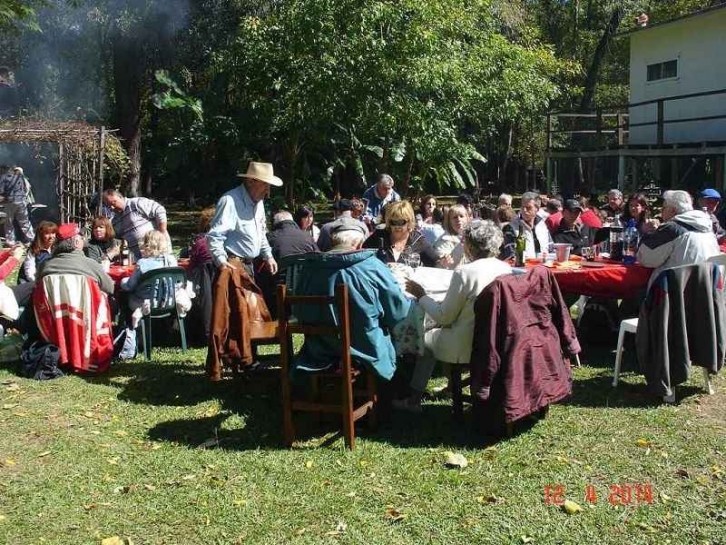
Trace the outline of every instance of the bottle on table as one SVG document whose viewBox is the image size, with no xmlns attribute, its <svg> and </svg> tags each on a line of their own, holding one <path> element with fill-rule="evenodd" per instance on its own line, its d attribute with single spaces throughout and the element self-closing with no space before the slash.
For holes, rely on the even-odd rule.
<svg viewBox="0 0 726 545">
<path fill-rule="evenodd" d="M 639 236 L 635 219 L 630 219 L 624 232 L 623 237 L 623 262 L 627 264 L 635 263 L 639 240 Z"/>
<path fill-rule="evenodd" d="M 120 256 L 121 265 L 126 266 L 130 265 L 130 253 L 128 244 L 125 240 L 122 242 L 122 246 Z"/>
<path fill-rule="evenodd" d="M 614 219 L 610 226 L 610 260 L 622 261 L 623 257 L 623 249 L 624 231 L 619 215 L 615 215 Z"/>
<path fill-rule="evenodd" d="M 526 247 L 526 238 L 524 235 L 524 227 L 522 223 L 520 223 L 519 228 L 519 232 L 515 242 L 515 267 L 523 267 L 525 263 L 524 258 Z"/>
</svg>

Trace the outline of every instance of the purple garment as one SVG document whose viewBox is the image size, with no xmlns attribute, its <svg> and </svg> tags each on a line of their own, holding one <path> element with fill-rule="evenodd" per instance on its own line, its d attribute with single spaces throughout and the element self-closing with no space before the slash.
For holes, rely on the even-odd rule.
<svg viewBox="0 0 726 545">
<path fill-rule="evenodd" d="M 213 257 L 209 249 L 209 248 L 205 233 L 201 233 L 194 236 L 190 247 L 189 258 L 190 256 L 190 269 L 201 267 L 205 264 L 213 261 Z"/>
</svg>

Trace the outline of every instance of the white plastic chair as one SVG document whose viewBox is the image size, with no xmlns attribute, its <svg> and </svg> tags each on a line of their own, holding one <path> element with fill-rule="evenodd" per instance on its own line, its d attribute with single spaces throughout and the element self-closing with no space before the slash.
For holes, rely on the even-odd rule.
<svg viewBox="0 0 726 545">
<path fill-rule="evenodd" d="M 616 351 L 616 357 L 612 387 L 617 387 L 621 368 L 624 339 L 625 333 L 637 334 L 638 318 L 621 320 Z M 708 395 L 713 395 L 714 391 L 707 368 L 702 368 L 704 379 L 705 387 L 707 391 Z M 673 387 L 670 396 L 664 396 L 663 398 L 666 403 L 675 403 L 675 387 Z"/>
<path fill-rule="evenodd" d="M 707 261 L 712 263 L 716 263 L 720 265 L 726 265 L 726 253 L 720 253 L 720 254 L 710 257 Z"/>
</svg>

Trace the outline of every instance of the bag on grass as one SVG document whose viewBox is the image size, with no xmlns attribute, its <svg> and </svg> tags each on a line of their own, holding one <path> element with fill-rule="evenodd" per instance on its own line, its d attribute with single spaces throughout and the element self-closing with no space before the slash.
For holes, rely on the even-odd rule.
<svg viewBox="0 0 726 545">
<path fill-rule="evenodd" d="M 129 328 L 125 328 L 118 334 L 114 340 L 114 357 L 123 360 L 135 358 L 137 353 L 137 347 L 136 330 Z"/>
<path fill-rule="evenodd" d="M 27 378 L 33 378 L 37 380 L 50 380 L 64 376 L 63 372 L 59 367 L 60 355 L 60 351 L 58 347 L 52 344 L 41 341 L 34 341 L 29 346 L 25 347 L 22 353 L 21 366 L 21 373 Z"/>
</svg>

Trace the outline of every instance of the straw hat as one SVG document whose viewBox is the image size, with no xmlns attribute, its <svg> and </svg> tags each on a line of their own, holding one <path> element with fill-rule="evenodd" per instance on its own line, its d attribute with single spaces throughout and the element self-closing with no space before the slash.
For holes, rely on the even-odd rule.
<svg viewBox="0 0 726 545">
<path fill-rule="evenodd" d="M 254 179 L 278 187 L 283 185 L 283 181 L 278 177 L 274 176 L 273 171 L 273 165 L 270 163 L 250 162 L 246 173 L 237 173 L 238 177 Z"/>
</svg>

